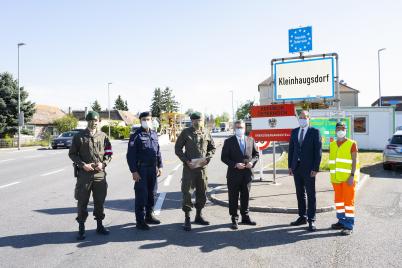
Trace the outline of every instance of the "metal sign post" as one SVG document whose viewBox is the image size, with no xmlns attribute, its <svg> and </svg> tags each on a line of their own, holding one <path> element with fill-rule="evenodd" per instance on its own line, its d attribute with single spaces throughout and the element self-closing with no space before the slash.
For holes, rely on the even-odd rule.
<svg viewBox="0 0 402 268">
<path fill-rule="evenodd" d="M 273 141 L 273 184 L 276 184 L 276 143 L 277 142 Z"/>
</svg>

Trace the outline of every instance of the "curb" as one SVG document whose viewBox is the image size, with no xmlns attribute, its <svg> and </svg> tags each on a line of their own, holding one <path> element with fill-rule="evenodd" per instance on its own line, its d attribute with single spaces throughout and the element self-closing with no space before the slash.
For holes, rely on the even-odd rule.
<svg viewBox="0 0 402 268">
<path fill-rule="evenodd" d="M 254 206 L 250 206 L 249 209 L 251 211 L 257 212 L 280 213 L 291 214 L 295 214 L 299 213 L 297 208 L 277 207 L 270 207 Z M 216 197 L 215 193 L 220 190 L 227 186 L 219 186 L 214 188 L 213 188 L 207 193 L 210 201 L 218 205 L 228 207 L 228 201 L 225 201 L 220 199 Z M 371 175 L 361 173 L 362 177 L 356 187 L 356 195 L 368 179 Z M 321 213 L 333 211 L 335 210 L 335 208 L 332 204 L 331 206 L 321 207 L 316 209 L 316 213 Z"/>
</svg>

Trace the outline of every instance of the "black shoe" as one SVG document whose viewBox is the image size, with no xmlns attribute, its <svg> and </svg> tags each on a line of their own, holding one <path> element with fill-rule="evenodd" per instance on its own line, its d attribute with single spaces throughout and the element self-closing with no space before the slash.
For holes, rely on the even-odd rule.
<svg viewBox="0 0 402 268">
<path fill-rule="evenodd" d="M 242 217 L 242 219 L 241 223 L 245 225 L 250 225 L 255 226 L 256 224 L 256 222 L 251 220 L 249 216 L 245 216 L 247 217 Z"/>
<path fill-rule="evenodd" d="M 336 223 L 331 225 L 331 228 L 335 230 L 339 230 L 344 229 L 343 225 L 339 222 Z"/>
<path fill-rule="evenodd" d="M 202 225 L 210 225 L 209 221 L 206 221 L 202 216 L 201 210 L 197 210 L 197 213 L 195 218 L 194 223 Z"/>
<path fill-rule="evenodd" d="M 79 232 L 78 230 L 77 240 L 84 240 L 85 238 L 85 227 L 84 223 L 79 223 Z"/>
<path fill-rule="evenodd" d="M 317 228 L 316 227 L 314 222 L 312 220 L 310 223 L 309 221 L 308 231 L 312 232 L 316 231 Z"/>
<path fill-rule="evenodd" d="M 145 222 L 137 222 L 136 224 L 136 228 L 140 230 L 150 230 L 150 226 L 144 221 Z"/>
<path fill-rule="evenodd" d="M 145 218 L 145 222 L 148 224 L 159 224 L 162 222 L 156 218 L 152 212 L 151 213 L 147 213 L 146 217 Z"/>
<path fill-rule="evenodd" d="M 96 231 L 98 234 L 107 235 L 111 232 L 106 228 L 103 226 L 102 221 L 103 220 L 97 220 L 97 227 Z"/>
<path fill-rule="evenodd" d="M 230 228 L 233 230 L 237 230 L 238 228 L 238 220 L 236 218 L 232 218 L 232 223 Z"/>
<path fill-rule="evenodd" d="M 191 226 L 190 217 L 185 217 L 185 221 L 183 227 L 184 230 L 187 231 L 191 231 Z"/>
<path fill-rule="evenodd" d="M 307 223 L 307 219 L 303 217 L 299 217 L 296 221 L 290 223 L 290 225 L 294 226 L 298 226 L 303 225 Z"/>
</svg>

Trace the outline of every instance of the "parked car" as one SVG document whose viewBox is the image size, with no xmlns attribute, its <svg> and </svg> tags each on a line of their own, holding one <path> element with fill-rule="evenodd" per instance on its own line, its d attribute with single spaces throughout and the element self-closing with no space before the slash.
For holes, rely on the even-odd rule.
<svg viewBox="0 0 402 268">
<path fill-rule="evenodd" d="M 216 133 L 220 132 L 220 129 L 218 128 L 213 128 L 212 131 L 212 133 Z"/>
<path fill-rule="evenodd" d="M 402 126 L 398 126 L 396 129 L 396 131 L 402 131 Z"/>
<path fill-rule="evenodd" d="M 389 143 L 386 146 L 383 153 L 383 169 L 388 170 L 392 169 L 392 166 L 397 165 L 402 165 L 402 130 L 395 132 L 391 139 L 389 139 Z"/>
<path fill-rule="evenodd" d="M 79 133 L 79 130 L 73 130 L 75 131 L 71 131 L 65 132 L 61 134 L 56 138 L 52 140 L 52 144 L 51 145 L 53 149 L 56 149 L 60 147 L 63 148 L 70 148 L 72 143 L 73 136 L 78 133 Z"/>
</svg>

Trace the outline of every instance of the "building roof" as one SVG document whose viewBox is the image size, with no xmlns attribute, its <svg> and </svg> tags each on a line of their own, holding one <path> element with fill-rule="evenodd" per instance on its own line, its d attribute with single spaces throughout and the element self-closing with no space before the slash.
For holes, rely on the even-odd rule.
<svg viewBox="0 0 402 268">
<path fill-rule="evenodd" d="M 271 76 L 269 77 L 263 81 L 258 85 L 258 89 L 259 91 L 259 87 L 262 86 L 268 86 L 272 84 L 272 80 Z"/>
<path fill-rule="evenodd" d="M 37 125 L 52 125 L 56 119 L 60 119 L 62 117 L 66 115 L 61 109 L 55 106 L 45 105 L 41 104 L 37 104 L 36 106 L 35 104 L 35 113 L 34 113 L 32 118 L 28 124 Z"/>
<path fill-rule="evenodd" d="M 134 124 L 135 120 L 137 117 L 132 114 L 128 111 L 115 110 L 111 110 L 110 113 L 110 119 L 116 121 L 124 121 L 126 125 L 130 125 Z M 85 121 L 85 111 L 72 111 L 73 116 L 77 118 L 77 119 L 81 121 Z M 100 119 L 103 120 L 108 120 L 109 118 L 109 112 L 107 110 L 99 112 Z"/>
<path fill-rule="evenodd" d="M 397 111 L 400 107 L 402 112 L 402 105 L 401 107 L 402 101 L 402 96 L 382 96 L 381 98 L 382 102 L 381 100 L 383 106 L 387 106 L 396 105 L 397 109 Z M 371 107 L 372 106 L 378 106 L 379 99 L 376 99 L 376 101 L 372 103 Z"/>
</svg>

